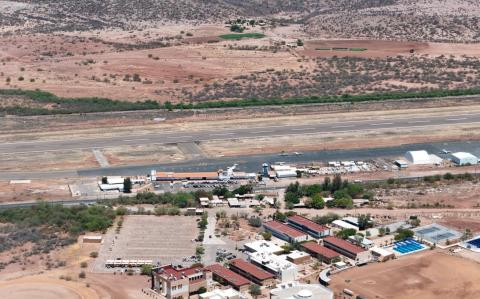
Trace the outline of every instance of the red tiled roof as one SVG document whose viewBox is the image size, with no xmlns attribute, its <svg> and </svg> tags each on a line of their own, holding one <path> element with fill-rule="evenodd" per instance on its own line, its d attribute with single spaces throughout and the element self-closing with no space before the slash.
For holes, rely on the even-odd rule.
<svg viewBox="0 0 480 299">
<path fill-rule="evenodd" d="M 305 236 L 307 235 L 303 232 L 278 221 L 270 221 L 263 224 L 263 225 L 267 227 L 280 232 L 287 235 L 292 238 L 296 238 L 298 237 Z"/>
<path fill-rule="evenodd" d="M 207 266 L 206 269 L 210 271 L 216 275 L 220 277 L 230 284 L 234 286 L 239 287 L 250 284 L 250 281 L 238 274 L 218 264 L 212 264 L 214 265 Z"/>
<path fill-rule="evenodd" d="M 303 243 L 302 246 L 312 252 L 323 256 L 329 259 L 331 259 L 339 256 L 340 254 L 330 249 L 320 245 L 317 243 L 312 241 L 312 242 Z"/>
<path fill-rule="evenodd" d="M 198 270 L 202 270 L 202 267 L 179 268 L 177 269 L 170 265 L 166 265 L 159 268 L 157 271 L 161 269 L 163 270 L 163 274 L 165 274 L 168 276 L 172 275 L 178 279 L 181 279 L 183 275 L 187 276 L 187 277 L 198 273 Z"/>
<path fill-rule="evenodd" d="M 306 227 L 312 230 L 320 233 L 328 229 L 327 227 L 320 225 L 311 220 L 304 217 L 297 215 L 295 215 L 288 218 L 288 220 L 290 220 Z"/>
<path fill-rule="evenodd" d="M 230 264 L 243 271 L 251 275 L 257 279 L 262 281 L 268 279 L 270 279 L 276 277 L 272 274 L 242 259 L 238 258 L 230 261 Z"/>
<path fill-rule="evenodd" d="M 339 238 L 330 236 L 323 239 L 324 242 L 330 243 L 347 251 L 353 254 L 357 254 L 366 251 L 366 250 L 349 242 Z"/>
</svg>

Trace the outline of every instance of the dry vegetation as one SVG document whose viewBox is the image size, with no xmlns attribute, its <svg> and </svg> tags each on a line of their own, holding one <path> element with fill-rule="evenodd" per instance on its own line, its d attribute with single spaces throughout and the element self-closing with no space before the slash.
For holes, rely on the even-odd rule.
<svg viewBox="0 0 480 299">
<path fill-rule="evenodd" d="M 80 3 L 50 1 L 0 1 L 0 88 L 42 89 L 66 97 L 81 97 L 96 96 L 128 100 L 151 99 L 162 101 L 183 102 L 257 97 L 266 98 L 280 98 L 315 95 L 393 91 L 414 91 L 443 88 L 466 88 L 478 86 L 479 50 L 475 43 L 479 41 L 479 3 L 471 0 L 453 1 L 374 0 L 308 1 L 251 0 L 243 1 L 142 0 L 133 2 L 92 0 Z M 263 33 L 267 37 L 258 39 L 223 40 L 218 36 L 229 32 L 227 22 L 246 20 L 246 33 Z M 348 38 L 353 40 L 332 41 L 331 45 L 351 48 L 364 47 L 366 51 L 320 51 L 326 39 Z M 0 101 L 2 107 L 14 105 L 43 108 L 39 103 L 15 97 L 8 97 Z M 297 47 L 297 39 L 303 39 L 305 46 Z"/>
</svg>

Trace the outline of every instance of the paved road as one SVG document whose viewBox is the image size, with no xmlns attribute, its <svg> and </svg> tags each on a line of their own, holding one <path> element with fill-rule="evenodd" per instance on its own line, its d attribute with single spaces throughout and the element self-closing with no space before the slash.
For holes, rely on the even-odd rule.
<svg viewBox="0 0 480 299">
<path fill-rule="evenodd" d="M 164 131 L 141 135 L 135 134 L 112 137 L 80 138 L 65 138 L 64 140 L 9 143 L 0 144 L 0 154 L 28 153 L 80 149 L 91 149 L 130 145 L 147 144 L 188 143 L 197 141 L 222 140 L 237 138 L 249 138 L 271 136 L 280 136 L 359 131 L 386 129 L 414 128 L 443 125 L 453 125 L 480 122 L 480 114 L 463 113 L 446 116 L 429 116 L 413 118 L 393 118 L 369 119 L 350 121 L 346 120 L 333 123 L 318 123 L 307 125 L 293 125 L 279 124 L 274 126 L 268 125 L 251 128 L 226 128 L 216 127 L 209 130 L 189 131 Z"/>
</svg>

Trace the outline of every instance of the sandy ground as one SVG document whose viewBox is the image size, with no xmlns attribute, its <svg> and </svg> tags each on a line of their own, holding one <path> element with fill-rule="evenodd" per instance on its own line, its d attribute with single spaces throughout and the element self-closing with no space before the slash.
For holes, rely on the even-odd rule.
<svg viewBox="0 0 480 299">
<path fill-rule="evenodd" d="M 332 282 L 331 287 L 338 293 L 347 288 L 368 298 L 410 299 L 415 298 L 429 299 L 438 298 L 472 299 L 477 298 L 480 291 L 480 268 L 477 263 L 436 251 L 425 251 L 392 261 L 354 268 L 332 276 Z"/>
<path fill-rule="evenodd" d="M 71 193 L 68 184 L 72 181 L 66 180 L 34 180 L 29 182 L 26 181 L 17 183 L 9 181 L 0 181 L 0 202 L 5 201 L 11 202 L 16 201 L 29 201 L 41 199 L 48 200 L 71 198 Z"/>
<path fill-rule="evenodd" d="M 299 57 L 354 56 L 358 57 L 383 58 L 388 56 L 409 55 L 412 49 L 418 54 L 425 54 L 434 56 L 445 55 L 464 55 L 480 57 L 480 49 L 474 44 L 454 44 L 367 40 L 307 40 L 304 48 L 291 49 L 284 45 L 280 46 L 281 42 L 294 43 L 301 36 L 297 25 L 288 26 L 274 29 L 264 29 L 267 37 L 260 39 L 247 39 L 236 41 L 220 41 L 218 35 L 230 32 L 223 24 L 206 24 L 201 26 L 169 25 L 138 32 L 114 30 L 94 32 L 55 34 L 32 34 L 0 37 L 0 59 L 3 63 L 0 79 L 0 88 L 14 87 L 12 88 L 39 89 L 50 91 L 60 96 L 71 97 L 95 96 L 129 100 L 150 99 L 176 101 L 182 97 L 182 89 L 186 88 L 192 91 L 200 90 L 205 83 L 222 83 L 237 76 L 271 69 L 280 70 L 300 70 L 305 64 Z M 154 46 L 150 49 L 117 49 L 115 43 L 134 44 L 148 43 L 160 37 L 172 37 L 179 35 L 181 31 L 194 33 L 191 38 L 183 34 L 180 40 L 172 39 L 169 47 Z M 367 51 L 319 51 L 315 49 L 320 47 L 356 47 L 367 48 Z M 140 75 L 140 83 L 124 80 L 125 76 L 131 76 L 135 74 Z M 259 47 L 251 50 L 239 50 L 242 46 Z M 268 47 L 280 47 L 275 51 Z M 9 84 L 6 80 L 7 76 L 12 80 Z M 259 28 L 253 30 L 261 32 Z"/>
<path fill-rule="evenodd" d="M 105 299 L 150 298 L 141 291 L 149 287 L 149 277 L 137 275 L 130 276 L 126 275 L 100 274 L 93 273 L 89 270 L 94 261 L 89 255 L 93 251 L 99 251 L 99 244 L 84 244 L 80 238 L 78 243 L 62 249 L 58 249 L 47 255 L 42 255 L 42 260 L 37 256 L 29 257 L 34 263 L 23 268 L 15 264 L 10 265 L 0 272 L 0 298 L 19 299 L 28 298 L 51 299 Z M 50 256 L 52 261 L 65 261 L 66 266 L 50 269 L 46 268 L 44 262 L 47 256 Z M 87 278 L 79 278 L 78 274 L 84 270 Z M 89 265 L 85 269 L 79 265 L 84 261 Z"/>
</svg>

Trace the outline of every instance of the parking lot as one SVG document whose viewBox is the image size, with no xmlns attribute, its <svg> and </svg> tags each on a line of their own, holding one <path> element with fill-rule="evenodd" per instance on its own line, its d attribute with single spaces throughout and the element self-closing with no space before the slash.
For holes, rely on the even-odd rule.
<svg viewBox="0 0 480 299">
<path fill-rule="evenodd" d="M 181 263 L 183 258 L 195 255 L 195 249 L 198 243 L 191 241 L 198 236 L 198 231 L 196 217 L 176 216 L 161 216 L 131 215 L 124 218 L 123 224 L 118 233 L 114 226 L 106 234 L 93 270 L 97 272 L 114 271 L 105 267 L 106 260 L 152 260 L 155 265 L 160 264 Z"/>
</svg>

